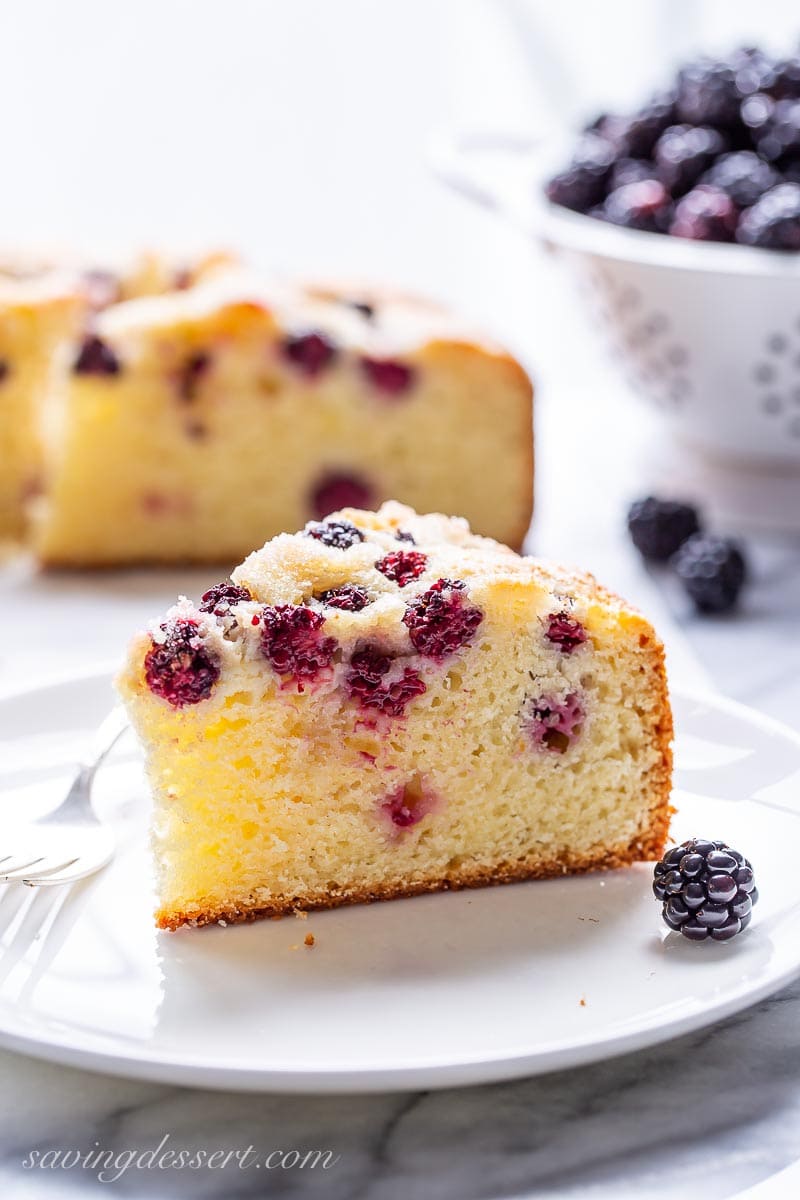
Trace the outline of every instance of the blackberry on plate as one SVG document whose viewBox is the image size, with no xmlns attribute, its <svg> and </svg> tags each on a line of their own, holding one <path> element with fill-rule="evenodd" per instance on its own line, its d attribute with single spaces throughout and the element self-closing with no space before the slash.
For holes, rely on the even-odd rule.
<svg viewBox="0 0 800 1200">
<path fill-rule="evenodd" d="M 616 156 L 615 148 L 606 138 L 596 133 L 589 132 L 583 136 L 571 163 L 566 170 L 550 180 L 546 187 L 546 195 L 552 202 L 576 211 L 584 212 L 601 202 L 605 194 L 606 182 Z"/>
<path fill-rule="evenodd" d="M 701 530 L 697 510 L 689 504 L 674 500 L 665 500 L 650 496 L 632 504 L 628 512 L 627 523 L 632 541 L 644 558 L 653 561 L 664 562 L 671 558 L 687 539 Z"/>
<path fill-rule="evenodd" d="M 755 152 L 745 150 L 722 155 L 701 178 L 701 184 L 719 188 L 727 194 L 738 208 L 749 208 L 767 191 L 781 182 L 781 176 L 773 166 L 760 158 Z"/>
<path fill-rule="evenodd" d="M 749 925 L 758 895 L 751 863 L 738 851 L 729 847 L 725 842 L 694 838 L 670 849 L 654 868 L 653 893 L 662 904 L 662 917 L 668 927 L 690 940 L 701 941 L 710 938 L 719 941 L 730 940 Z"/>
<path fill-rule="evenodd" d="M 685 542 L 672 560 L 677 575 L 698 610 L 705 613 L 721 613 L 729 610 L 735 605 L 747 574 L 745 559 L 737 543 L 730 539 L 696 533 Z"/>
<path fill-rule="evenodd" d="M 612 223 L 626 228 L 652 232 L 664 232 L 668 226 L 671 210 L 670 197 L 664 186 L 653 178 L 624 185 L 609 194 L 603 207 L 603 218 Z"/>
<path fill-rule="evenodd" d="M 718 130 L 710 127 L 682 124 L 669 127 L 662 135 L 656 144 L 654 155 L 659 177 L 665 186 L 673 195 L 678 196 L 689 190 L 715 159 L 729 148 L 725 138 Z"/>
<path fill-rule="evenodd" d="M 750 208 L 742 214 L 736 236 L 739 243 L 775 250 L 800 250 L 800 183 L 789 182 L 778 185 L 767 192 Z"/>
<path fill-rule="evenodd" d="M 674 236 L 703 241 L 728 242 L 733 241 L 737 226 L 738 210 L 730 197 L 725 191 L 707 184 L 700 184 L 684 196 L 677 204 L 668 232 Z"/>
</svg>

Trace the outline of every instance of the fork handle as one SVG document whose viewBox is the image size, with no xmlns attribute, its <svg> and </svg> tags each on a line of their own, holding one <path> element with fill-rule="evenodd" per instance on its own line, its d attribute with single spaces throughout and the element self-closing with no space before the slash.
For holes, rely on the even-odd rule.
<svg viewBox="0 0 800 1200">
<path fill-rule="evenodd" d="M 128 720 L 125 711 L 121 705 L 116 705 L 105 718 L 95 732 L 92 739 L 89 752 L 79 763 L 79 775 L 88 782 L 92 779 L 97 769 L 113 748 L 119 739 L 129 726 Z"/>
</svg>

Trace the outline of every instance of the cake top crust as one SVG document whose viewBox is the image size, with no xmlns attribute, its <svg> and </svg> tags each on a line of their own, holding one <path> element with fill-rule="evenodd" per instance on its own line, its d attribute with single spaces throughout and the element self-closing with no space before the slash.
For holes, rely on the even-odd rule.
<svg viewBox="0 0 800 1200">
<path fill-rule="evenodd" d="M 591 574 L 517 553 L 497 542 L 473 533 L 465 519 L 437 513 L 419 514 L 405 504 L 388 500 L 376 512 L 347 508 L 332 514 L 322 522 L 309 522 L 301 533 L 279 535 L 251 555 L 231 574 L 234 584 L 246 587 L 258 602 L 273 604 L 297 604 L 320 592 L 350 584 L 366 588 L 371 595 L 405 603 L 442 578 L 463 581 L 476 596 L 488 588 L 503 589 L 511 596 L 514 592 L 539 590 L 549 598 L 555 594 L 569 603 L 590 602 L 615 608 L 629 608 L 621 599 L 601 587 Z M 350 526 L 359 536 L 351 536 L 347 545 L 325 544 L 336 539 L 336 526 Z M 397 555 L 417 554 L 419 560 L 408 568 L 392 559 Z M 317 530 L 333 529 L 333 539 L 313 536 Z"/>
<path fill-rule="evenodd" d="M 478 346 L 485 352 L 507 358 L 505 350 L 436 303 L 401 293 L 357 284 L 334 286 L 296 284 L 275 279 L 268 281 L 243 269 L 220 270 L 185 291 L 133 299 L 113 306 L 98 317 L 97 332 L 102 338 L 136 341 L 148 336 L 183 335 L 191 339 L 232 332 L 245 327 L 263 328 L 264 334 L 321 332 L 337 345 L 380 359 L 439 343 Z"/>
</svg>

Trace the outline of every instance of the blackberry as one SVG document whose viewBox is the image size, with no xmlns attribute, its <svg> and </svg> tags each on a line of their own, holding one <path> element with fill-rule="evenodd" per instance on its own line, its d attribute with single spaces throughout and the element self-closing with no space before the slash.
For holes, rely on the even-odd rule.
<svg viewBox="0 0 800 1200">
<path fill-rule="evenodd" d="M 558 612 L 549 614 L 545 631 L 545 637 L 565 654 L 570 654 L 587 641 L 587 636 L 584 626 L 566 611 L 562 610 Z"/>
<path fill-rule="evenodd" d="M 237 585 L 230 581 L 224 581 L 213 586 L 203 593 L 199 607 L 200 611 L 214 614 L 216 616 L 227 616 L 231 607 L 239 603 L 252 600 L 252 596 L 247 588 Z"/>
<path fill-rule="evenodd" d="M 673 236 L 702 241 L 727 242 L 733 241 L 738 221 L 738 210 L 729 195 L 719 188 L 702 184 L 689 191 L 677 204 L 668 232 Z"/>
<path fill-rule="evenodd" d="M 749 209 L 742 216 L 737 229 L 736 240 L 743 244 L 776 250 L 800 250 L 800 183 L 789 182 L 781 184 L 769 190 Z"/>
<path fill-rule="evenodd" d="M 704 535 L 697 533 L 686 541 L 672 560 L 674 568 L 686 591 L 700 612 L 709 613 L 721 613 L 729 610 L 735 605 L 747 574 L 745 560 L 737 544 L 730 539 Z"/>
<path fill-rule="evenodd" d="M 326 617 L 302 605 L 264 606 L 257 619 L 261 626 L 261 644 L 262 652 L 278 675 L 286 677 L 297 684 L 298 691 L 302 692 L 304 683 L 316 681 L 328 675 L 337 645 L 336 640 L 321 633 Z"/>
<path fill-rule="evenodd" d="M 728 143 L 719 131 L 710 127 L 681 124 L 668 127 L 656 143 L 654 159 L 658 169 L 658 176 L 666 188 L 676 197 L 690 190 L 717 157 L 728 149 Z"/>
<path fill-rule="evenodd" d="M 689 940 L 700 941 L 709 938 L 719 941 L 727 941 L 744 929 L 751 922 L 752 908 L 759 899 L 751 864 L 743 855 L 723 842 L 704 839 L 690 839 L 668 851 L 654 868 L 653 893 L 662 904 L 662 917 L 669 928 L 680 933 Z"/>
<path fill-rule="evenodd" d="M 769 92 L 775 95 L 781 66 L 772 57 L 755 47 L 738 49 L 732 57 L 731 64 L 736 74 L 736 87 L 739 94 L 743 97 L 759 92 Z"/>
<path fill-rule="evenodd" d="M 344 584 L 339 587 L 323 591 L 317 598 L 325 605 L 344 611 L 357 612 L 362 610 L 371 603 L 371 598 L 365 589 L 353 584 Z"/>
<path fill-rule="evenodd" d="M 385 716 L 402 717 L 408 704 L 415 698 L 425 693 L 426 685 L 417 671 L 409 666 L 396 665 L 390 654 L 371 644 L 366 644 L 352 656 L 346 680 L 349 695 L 364 709 L 373 710 Z"/>
<path fill-rule="evenodd" d="M 800 99 L 785 99 L 774 101 L 764 94 L 757 94 L 748 98 L 742 105 L 742 116 L 760 156 L 765 159 L 773 161 L 800 150 Z"/>
<path fill-rule="evenodd" d="M 404 551 L 400 550 L 388 554 L 383 558 L 375 563 L 375 568 L 391 581 L 395 582 L 401 589 L 418 577 L 425 571 L 427 564 L 427 557 L 419 551 Z"/>
<path fill-rule="evenodd" d="M 584 704 L 580 696 L 575 691 L 562 696 L 544 695 L 527 701 L 524 710 L 524 724 L 535 748 L 561 754 L 565 754 L 576 738 L 581 734 L 586 716 Z"/>
<path fill-rule="evenodd" d="M 800 57 L 796 56 L 789 59 L 781 61 L 775 64 L 773 80 L 763 89 L 777 98 L 800 98 Z"/>
<path fill-rule="evenodd" d="M 198 703 L 208 698 L 220 676 L 220 666 L 216 656 L 203 639 L 198 622 L 189 618 L 178 618 L 160 626 L 164 638 L 158 641 L 151 639 L 151 646 L 143 661 L 146 682 L 151 691 L 177 709 Z"/>
<path fill-rule="evenodd" d="M 614 224 L 627 228 L 650 232 L 665 232 L 669 223 L 670 208 L 670 196 L 662 183 L 654 179 L 649 179 L 630 183 L 618 188 L 609 194 L 603 207 L 603 218 Z"/>
<path fill-rule="evenodd" d="M 687 539 L 700 531 L 700 524 L 697 510 L 689 504 L 673 500 L 664 500 L 651 496 L 631 504 L 627 517 L 627 525 L 632 541 L 643 557 L 651 561 L 664 562 L 671 558 Z"/>
<path fill-rule="evenodd" d="M 402 620 L 409 631 L 409 637 L 414 647 L 421 655 L 440 661 L 471 642 L 483 619 L 483 612 L 467 600 L 468 590 L 464 581 L 440 578 L 431 587 L 408 604 Z"/>
<path fill-rule="evenodd" d="M 328 547 L 345 550 L 358 543 L 364 541 L 364 533 L 350 522 L 343 520 L 329 520 L 309 526 L 306 531 L 306 535 L 313 538 Z"/>
<path fill-rule="evenodd" d="M 621 116 L 613 114 L 603 114 L 593 123 L 593 130 L 611 142 L 619 154 L 639 158 L 649 157 L 658 138 L 668 126 L 675 123 L 674 93 L 666 92 L 655 96 L 631 116 Z"/>
<path fill-rule="evenodd" d="M 364 479 L 346 474 L 328 473 L 313 488 L 309 499 L 312 511 L 317 518 L 322 519 L 332 513 L 345 508 L 354 508 L 367 509 L 373 506 L 376 498 L 372 487 Z"/>
<path fill-rule="evenodd" d="M 200 383 L 210 368 L 212 363 L 211 356 L 207 353 L 202 351 L 191 355 L 180 370 L 177 383 L 178 391 L 181 399 L 187 402 L 192 402 L 196 397 Z"/>
<path fill-rule="evenodd" d="M 411 366 L 395 360 L 387 359 L 379 359 L 363 356 L 360 361 L 361 368 L 370 385 L 385 396 L 393 398 L 403 395 L 413 387 L 416 379 L 416 372 Z"/>
<path fill-rule="evenodd" d="M 555 176 L 548 182 L 545 189 L 548 199 L 557 204 L 579 212 L 586 212 L 604 199 L 608 177 L 616 157 L 615 148 L 609 140 L 597 133 L 589 132 L 581 139 L 572 161 L 566 170 Z"/>
<path fill-rule="evenodd" d="M 657 179 L 657 171 L 654 163 L 650 160 L 627 157 L 618 160 L 615 164 L 610 175 L 608 189 L 610 193 L 627 184 Z"/>
<path fill-rule="evenodd" d="M 99 337 L 90 334 L 85 336 L 72 368 L 75 374 L 86 374 L 116 376 L 120 373 L 121 367 L 119 360 L 113 350 Z"/>
<path fill-rule="evenodd" d="M 737 87 L 737 72 L 730 63 L 703 58 L 686 65 L 679 72 L 675 107 L 679 121 L 694 125 L 707 125 L 725 129 L 734 129 L 740 121 L 741 94 Z"/>
<path fill-rule="evenodd" d="M 755 152 L 746 150 L 722 155 L 701 178 L 701 184 L 718 188 L 727 193 L 735 205 L 740 208 L 750 207 L 767 191 L 781 182 L 781 177 L 774 167 L 760 158 Z"/>
<path fill-rule="evenodd" d="M 309 378 L 314 378 L 335 361 L 338 355 L 337 348 L 326 334 L 311 330 L 292 334 L 285 338 L 282 347 L 283 356 Z"/>
</svg>

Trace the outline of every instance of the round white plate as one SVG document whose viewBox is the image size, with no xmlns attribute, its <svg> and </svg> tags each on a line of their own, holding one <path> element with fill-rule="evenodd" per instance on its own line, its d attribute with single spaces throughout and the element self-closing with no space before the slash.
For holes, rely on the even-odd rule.
<svg viewBox="0 0 800 1200">
<path fill-rule="evenodd" d="M 730 943 L 689 943 L 663 926 L 650 886 L 652 868 L 644 865 L 612 873 L 431 896 L 234 927 L 157 933 L 151 919 L 153 901 L 146 847 L 147 801 L 139 754 L 130 736 L 98 778 L 96 803 L 119 835 L 119 856 L 103 873 L 68 890 L 0 886 L 0 1044 L 50 1060 L 169 1083 L 242 1089 L 306 1092 L 428 1088 L 498 1080 L 572 1066 L 652 1044 L 718 1020 L 760 999 L 800 972 L 800 879 L 796 867 L 800 822 L 800 737 L 742 707 L 715 699 L 677 695 L 676 835 L 722 838 L 746 852 L 756 867 L 761 895 L 751 928 Z M 59 795 L 78 751 L 113 699 L 108 677 L 95 675 L 0 698 L 0 830 L 21 813 L 43 811 Z M 308 931 L 316 937 L 313 949 L 303 945 Z"/>
</svg>

